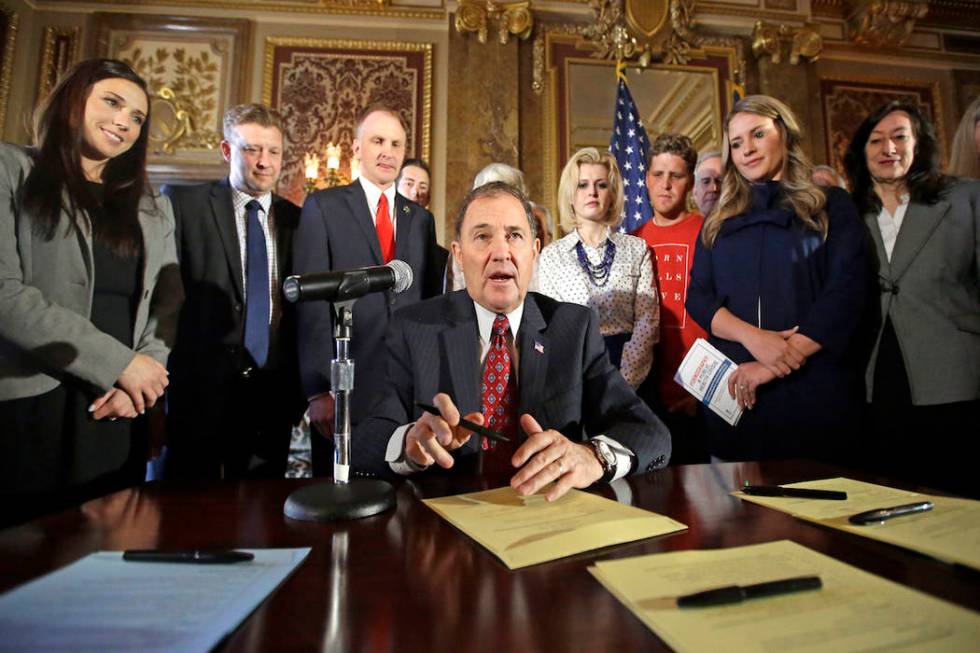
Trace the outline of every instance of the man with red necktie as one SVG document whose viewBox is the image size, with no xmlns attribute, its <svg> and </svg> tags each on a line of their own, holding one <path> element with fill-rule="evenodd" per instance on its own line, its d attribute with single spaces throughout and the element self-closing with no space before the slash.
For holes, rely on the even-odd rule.
<svg viewBox="0 0 980 653">
<path fill-rule="evenodd" d="M 458 214 L 452 251 L 465 276 L 467 288 L 401 309 L 392 319 L 386 340 L 388 371 L 380 400 L 353 434 L 354 460 L 363 468 L 380 475 L 420 473 L 430 468 L 502 471 L 511 474 L 510 484 L 522 495 L 529 495 L 555 481 L 546 498 L 555 500 L 570 489 L 661 468 L 667 465 L 671 450 L 670 433 L 611 364 L 598 329 L 598 318 L 590 309 L 527 291 L 539 249 L 531 206 L 519 190 L 501 183 L 491 183 L 470 191 Z M 506 435 L 510 442 L 489 442 L 459 425 L 461 417 Z M 421 410 L 415 402 L 436 404 L 438 415 Z"/>
<path fill-rule="evenodd" d="M 351 354 L 356 366 L 351 422 L 356 426 L 372 403 L 385 376 L 384 336 L 391 311 L 437 293 L 441 271 L 429 270 L 436 242 L 434 219 L 428 211 L 397 194 L 395 184 L 406 150 L 406 127 L 398 111 L 382 105 L 371 105 L 361 113 L 354 133 L 353 154 L 361 161 L 360 177 L 349 185 L 315 192 L 306 198 L 294 243 L 294 274 L 306 274 L 379 265 L 398 259 L 410 264 L 414 275 L 413 286 L 399 294 L 377 293 L 364 296 L 354 305 Z M 334 401 L 330 384 L 330 364 L 336 352 L 333 335 L 334 312 L 331 303 L 320 301 L 300 304 L 298 314 L 298 347 L 302 385 L 309 403 L 309 417 L 314 430 L 312 444 L 314 476 L 326 474 L 332 466 L 329 438 L 333 433 Z"/>
</svg>

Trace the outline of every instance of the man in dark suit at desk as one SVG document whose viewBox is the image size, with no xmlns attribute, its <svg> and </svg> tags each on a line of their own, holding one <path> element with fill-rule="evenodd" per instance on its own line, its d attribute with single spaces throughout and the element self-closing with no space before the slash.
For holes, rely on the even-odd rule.
<svg viewBox="0 0 980 653">
<path fill-rule="evenodd" d="M 295 239 L 295 275 L 382 265 L 398 258 L 411 266 L 415 278 L 411 287 L 398 295 L 372 294 L 360 298 L 354 306 L 351 354 L 356 366 L 352 406 L 352 422 L 355 426 L 364 416 L 383 384 L 387 363 L 384 353 L 384 338 L 391 310 L 439 293 L 441 271 L 433 270 L 433 250 L 436 244 L 434 219 L 427 210 L 397 194 L 395 184 L 405 153 L 406 129 L 398 113 L 379 104 L 364 109 L 357 124 L 352 151 L 360 161 L 360 178 L 347 186 L 319 191 L 307 197 Z M 323 436 L 332 436 L 335 405 L 330 383 L 330 364 L 335 355 L 333 306 L 325 300 L 300 304 L 298 334 L 302 388 L 308 399 L 311 425 Z M 330 442 L 314 433 L 311 439 L 314 476 L 326 474 L 332 466 Z"/>
<path fill-rule="evenodd" d="M 403 309 L 393 319 L 387 340 L 389 366 L 385 393 L 354 436 L 354 464 L 379 474 L 411 474 L 435 464 L 447 469 L 465 461 L 475 461 L 485 470 L 515 471 L 510 484 L 526 496 L 553 481 L 558 481 L 547 497 L 554 500 L 570 489 L 664 467 L 670 456 L 670 436 L 665 426 L 635 394 L 609 361 L 594 313 L 585 307 L 555 301 L 527 290 L 540 245 L 535 237 L 532 207 L 518 190 L 499 182 L 476 188 L 465 199 L 456 220 L 456 238 L 451 251 L 463 270 L 467 288 Z M 458 425 L 460 416 L 509 436 L 511 442 L 489 442 Z M 434 403 L 441 415 L 419 411 L 416 402 Z"/>
<path fill-rule="evenodd" d="M 278 113 L 260 104 L 247 104 L 230 108 L 224 117 L 224 136 L 220 152 L 230 164 L 229 178 L 197 186 L 175 186 L 164 189 L 174 208 L 178 253 L 186 296 L 169 365 L 171 386 L 168 391 L 168 457 L 164 473 L 167 478 L 283 478 L 285 471 L 292 425 L 298 422 L 303 410 L 296 359 L 295 318 L 292 307 L 281 301 L 279 287 L 291 264 L 292 237 L 299 220 L 299 207 L 272 193 L 280 175 L 283 153 L 282 121 Z"/>
</svg>

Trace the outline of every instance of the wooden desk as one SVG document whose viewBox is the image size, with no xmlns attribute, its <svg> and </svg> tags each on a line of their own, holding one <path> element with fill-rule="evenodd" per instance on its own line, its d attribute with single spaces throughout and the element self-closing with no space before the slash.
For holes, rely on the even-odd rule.
<svg viewBox="0 0 980 653">
<path fill-rule="evenodd" d="M 245 547 L 314 547 L 306 562 L 220 648 L 229 651 L 610 651 L 667 650 L 663 643 L 584 570 L 592 561 L 675 550 L 726 547 L 788 538 L 863 569 L 973 609 L 980 610 L 980 574 L 920 556 L 906 550 L 821 527 L 727 496 L 744 481 L 773 484 L 843 475 L 840 469 L 808 462 L 772 462 L 679 467 L 627 480 L 635 505 L 666 514 L 689 525 L 687 532 L 592 552 L 512 572 L 481 547 L 440 519 L 417 499 L 488 488 L 478 479 L 432 478 L 399 486 L 397 510 L 351 523 L 321 525 L 285 520 L 281 506 L 290 492 L 307 481 L 232 482 L 191 485 L 154 484 L 104 497 L 77 509 L 0 532 L 0 590 L 5 590 L 99 549 Z"/>
</svg>

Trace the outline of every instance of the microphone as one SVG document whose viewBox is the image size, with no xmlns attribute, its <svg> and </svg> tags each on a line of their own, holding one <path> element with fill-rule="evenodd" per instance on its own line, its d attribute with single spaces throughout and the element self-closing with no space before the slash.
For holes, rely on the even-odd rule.
<svg viewBox="0 0 980 653">
<path fill-rule="evenodd" d="M 291 303 L 315 300 L 324 300 L 336 302 L 354 299 L 370 293 L 391 289 L 397 294 L 406 290 L 413 284 L 413 273 L 411 267 L 403 261 L 395 259 L 382 266 L 373 266 L 349 270 L 289 276 L 283 283 L 283 295 Z"/>
</svg>

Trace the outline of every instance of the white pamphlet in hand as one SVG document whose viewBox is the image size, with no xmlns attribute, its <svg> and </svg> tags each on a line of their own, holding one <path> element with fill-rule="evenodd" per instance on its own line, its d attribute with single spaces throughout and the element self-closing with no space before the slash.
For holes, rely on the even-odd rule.
<svg viewBox="0 0 980 653">
<path fill-rule="evenodd" d="M 721 352 L 702 338 L 698 338 L 689 350 L 674 376 L 674 380 L 705 405 L 732 425 L 736 425 L 742 414 L 742 410 L 728 391 L 728 378 L 738 367 Z"/>
</svg>

